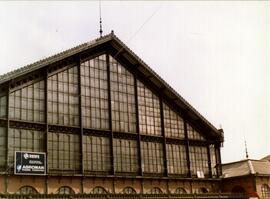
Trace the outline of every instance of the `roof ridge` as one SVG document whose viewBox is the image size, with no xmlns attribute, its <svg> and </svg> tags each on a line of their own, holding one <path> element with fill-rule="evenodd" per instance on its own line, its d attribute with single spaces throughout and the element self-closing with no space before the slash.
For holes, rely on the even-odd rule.
<svg viewBox="0 0 270 199">
<path fill-rule="evenodd" d="M 250 159 L 247 160 L 249 161 L 247 161 L 250 173 L 251 174 L 255 174 L 254 168 Z"/>
<path fill-rule="evenodd" d="M 234 161 L 232 162 L 224 163 L 221 165 L 227 165 L 231 164 L 244 162 L 248 160 L 249 159 L 244 159 L 242 160 Z"/>
</svg>

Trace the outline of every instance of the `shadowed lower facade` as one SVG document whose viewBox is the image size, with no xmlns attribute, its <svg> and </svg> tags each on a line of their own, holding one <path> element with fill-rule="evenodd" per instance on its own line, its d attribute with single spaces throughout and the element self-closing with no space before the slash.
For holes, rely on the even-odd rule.
<svg viewBox="0 0 270 199">
<path fill-rule="evenodd" d="M 215 128 L 124 44 L 112 33 L 14 71 L 0 77 L 0 166 L 1 170 L 0 181 L 0 193 L 5 194 L 107 194 L 170 194 L 219 193 L 221 189 L 221 165 L 220 148 L 223 141 L 223 132 Z M 18 163 L 15 157 L 15 151 L 20 152 L 45 153 L 45 175 L 31 175 L 31 171 L 27 174 L 17 176 Z"/>
</svg>

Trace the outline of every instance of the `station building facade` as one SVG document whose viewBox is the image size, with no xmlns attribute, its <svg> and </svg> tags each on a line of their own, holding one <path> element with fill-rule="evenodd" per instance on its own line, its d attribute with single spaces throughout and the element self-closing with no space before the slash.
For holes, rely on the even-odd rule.
<svg viewBox="0 0 270 199">
<path fill-rule="evenodd" d="M 6 74 L 0 76 L 0 192 L 4 194 L 25 193 L 53 194 L 70 193 L 150 193 L 154 194 L 165 193 L 202 193 L 207 192 L 216 193 L 220 192 L 221 161 L 220 150 L 223 140 L 223 131 L 217 129 L 201 115 L 119 39 L 112 33 Z M 16 160 L 15 151 L 20 152 L 40 152 L 46 154 L 46 175 L 16 175 Z"/>
</svg>

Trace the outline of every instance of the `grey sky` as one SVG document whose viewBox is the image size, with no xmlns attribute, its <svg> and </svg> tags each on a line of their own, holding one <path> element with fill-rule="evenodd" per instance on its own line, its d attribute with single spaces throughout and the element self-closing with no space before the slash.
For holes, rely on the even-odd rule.
<svg viewBox="0 0 270 199">
<path fill-rule="evenodd" d="M 270 60 L 269 56 L 270 50 L 270 2 L 261 2 L 239 1 L 217 2 L 193 1 L 189 2 L 179 1 L 159 1 L 155 2 L 115 1 L 106 2 L 102 1 L 103 29 L 105 35 L 114 29 L 115 34 L 204 116 L 219 129 L 221 124 L 225 134 L 225 142 L 222 151 L 222 162 L 234 161 L 244 158 L 244 136 L 247 141 L 250 158 L 258 159 L 270 154 Z M 0 74 L 2 74 L 69 48 L 98 37 L 98 2 L 89 2 L 85 1 L 77 2 L 61 2 L 0 2 Z M 137 32 L 140 28 L 151 15 L 154 16 Z"/>
</svg>

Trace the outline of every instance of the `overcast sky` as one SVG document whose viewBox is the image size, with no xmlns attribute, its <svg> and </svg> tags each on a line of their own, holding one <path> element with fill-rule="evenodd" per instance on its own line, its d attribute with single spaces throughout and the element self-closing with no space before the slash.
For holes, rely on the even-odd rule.
<svg viewBox="0 0 270 199">
<path fill-rule="evenodd" d="M 227 162 L 245 159 L 244 139 L 246 139 L 250 158 L 259 159 L 270 154 L 270 48 L 270 3 L 265 1 L 261 2 L 239 1 L 216 2 L 194 1 L 189 2 L 179 1 L 159 1 L 155 2 L 123 1 L 101 1 L 104 35 L 114 30 L 115 34 L 168 83 L 195 108 L 215 126 L 224 128 L 225 142 L 222 151 L 222 161 Z M 7 2 L 0 2 L 0 75 L 5 73 L 98 37 L 99 3 L 86 1 L 78 2 Z"/>
</svg>

